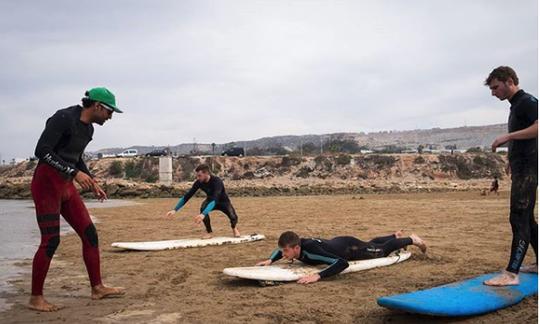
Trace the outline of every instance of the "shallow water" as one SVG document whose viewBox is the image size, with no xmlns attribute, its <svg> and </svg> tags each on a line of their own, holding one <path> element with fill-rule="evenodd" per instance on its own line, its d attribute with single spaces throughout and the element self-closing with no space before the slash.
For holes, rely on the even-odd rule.
<svg viewBox="0 0 540 324">
<path fill-rule="evenodd" d="M 31 260 L 40 242 L 40 234 L 36 219 L 34 205 L 31 200 L 0 200 L 0 237 L 3 241 L 0 245 L 0 312 L 10 306 L 5 303 L 4 295 L 13 287 L 9 284 L 9 280 L 29 270 L 16 266 L 20 261 L 27 260 Z M 121 200 L 108 200 L 102 203 L 94 200 L 85 201 L 87 208 L 105 208 L 126 206 L 134 204 L 134 202 Z M 61 235 L 73 231 L 61 216 Z"/>
</svg>

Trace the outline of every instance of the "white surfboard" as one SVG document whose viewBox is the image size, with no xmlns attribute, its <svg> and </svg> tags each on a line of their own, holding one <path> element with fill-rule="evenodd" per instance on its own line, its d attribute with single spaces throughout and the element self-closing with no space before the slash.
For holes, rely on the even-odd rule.
<svg viewBox="0 0 540 324">
<path fill-rule="evenodd" d="M 174 249 L 198 247 L 210 246 L 214 245 L 237 244 L 257 241 L 265 239 L 265 236 L 261 234 L 253 234 L 237 237 L 216 237 L 209 239 L 190 239 L 170 240 L 158 241 L 136 242 L 115 242 L 110 245 L 113 247 L 129 250 L 146 251 L 154 251 Z"/>
<path fill-rule="evenodd" d="M 230 276 L 246 279 L 262 281 L 296 281 L 303 276 L 320 272 L 326 266 L 311 266 L 298 261 L 291 263 L 285 263 L 275 264 L 268 266 L 258 266 L 244 267 L 224 268 L 223 273 Z M 411 252 L 400 251 L 387 257 L 366 260 L 354 261 L 349 261 L 349 267 L 340 273 L 342 274 L 361 271 L 396 264 L 404 261 L 410 258 Z"/>
</svg>

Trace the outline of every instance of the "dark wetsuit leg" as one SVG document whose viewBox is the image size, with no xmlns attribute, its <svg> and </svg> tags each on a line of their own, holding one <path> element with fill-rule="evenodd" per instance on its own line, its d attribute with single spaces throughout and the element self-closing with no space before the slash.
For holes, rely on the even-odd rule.
<svg viewBox="0 0 540 324">
<path fill-rule="evenodd" d="M 238 222 L 238 217 L 234 208 L 230 202 L 228 203 L 220 203 L 216 205 L 215 209 L 220 211 L 224 213 L 229 219 L 230 220 L 231 228 L 235 228 Z"/>
<path fill-rule="evenodd" d="M 506 270 L 517 274 L 526 254 L 529 244 L 532 245 L 537 257 L 538 247 L 538 225 L 535 219 L 534 213 L 534 209 L 536 201 L 536 193 L 538 182 L 537 167 L 527 164 L 516 163 L 512 165 L 512 181 L 511 192 L 510 221 L 513 233 L 512 246 L 510 260 Z"/>
<path fill-rule="evenodd" d="M 341 249 L 346 252 L 347 260 L 360 260 L 378 258 L 387 256 L 394 251 L 398 250 L 412 244 L 412 239 L 408 238 L 395 238 L 394 236 L 390 237 L 391 236 L 377 238 L 369 242 L 362 241 L 354 237 L 346 236 L 342 237 L 337 237 L 329 241 L 335 249 Z M 380 243 L 374 243 L 373 241 L 382 242 Z"/>
<path fill-rule="evenodd" d="M 380 237 L 375 238 L 370 241 L 370 243 L 374 243 L 379 244 L 384 243 L 391 240 L 396 239 L 396 237 L 393 233 L 392 235 Z"/>
<path fill-rule="evenodd" d="M 378 256 L 376 257 L 385 257 L 392 253 L 393 252 L 406 247 L 407 246 L 412 245 L 413 243 L 412 239 L 407 237 L 408 238 L 395 238 L 387 241 L 383 243 L 379 243 L 373 244 L 375 249 L 379 251 L 377 254 Z"/>
</svg>

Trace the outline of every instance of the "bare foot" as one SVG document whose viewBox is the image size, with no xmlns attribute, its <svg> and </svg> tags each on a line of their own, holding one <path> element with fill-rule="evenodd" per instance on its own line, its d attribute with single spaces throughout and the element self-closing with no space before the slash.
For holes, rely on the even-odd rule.
<svg viewBox="0 0 540 324">
<path fill-rule="evenodd" d="M 425 241 L 415 234 L 414 233 L 410 235 L 411 240 L 412 238 L 413 244 L 413 245 L 417 246 L 423 252 L 421 253 L 426 253 L 427 249 L 427 245 L 426 245 Z"/>
<path fill-rule="evenodd" d="M 394 233 L 394 236 L 397 238 L 402 238 L 404 236 L 403 231 L 402 229 L 399 230 Z"/>
<path fill-rule="evenodd" d="M 511 273 L 505 270 L 501 274 L 488 280 L 484 281 L 484 284 L 490 286 L 502 286 L 519 285 L 519 277 L 517 274 Z"/>
<path fill-rule="evenodd" d="M 213 237 L 212 233 L 208 233 L 204 235 L 200 238 L 205 239 L 211 239 Z"/>
<path fill-rule="evenodd" d="M 116 297 L 125 295 L 125 288 L 121 287 L 109 287 L 105 286 L 102 284 L 92 287 L 91 299 L 96 300 L 109 297 Z"/>
<path fill-rule="evenodd" d="M 538 273 L 538 265 L 536 264 L 532 264 L 528 265 L 525 265 L 520 267 L 520 272 L 529 273 Z"/>
<path fill-rule="evenodd" d="M 32 295 L 28 304 L 27 307 L 33 310 L 35 310 L 43 312 L 54 312 L 60 310 L 62 307 L 52 304 L 48 302 L 44 299 L 43 295 L 40 295 L 36 296 Z"/>
<path fill-rule="evenodd" d="M 233 231 L 233 236 L 236 237 L 240 237 L 241 235 L 238 229 L 236 228 L 234 228 Z"/>
</svg>

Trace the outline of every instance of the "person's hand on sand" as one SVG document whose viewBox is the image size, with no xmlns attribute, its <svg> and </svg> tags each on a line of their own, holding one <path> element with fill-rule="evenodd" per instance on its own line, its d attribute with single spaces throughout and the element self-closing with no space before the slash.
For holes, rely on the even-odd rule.
<svg viewBox="0 0 540 324">
<path fill-rule="evenodd" d="M 320 280 L 321 278 L 319 274 L 310 274 L 312 275 L 307 275 L 300 278 L 297 282 L 297 283 L 302 284 L 307 284 L 316 282 Z"/>
<path fill-rule="evenodd" d="M 256 266 L 268 266 L 272 264 L 272 260 L 270 259 L 262 261 L 261 261 L 257 263 L 256 262 Z"/>
<path fill-rule="evenodd" d="M 196 224 L 200 224 L 203 220 L 205 217 L 205 215 L 204 214 L 200 214 L 196 216 L 195 215 L 194 220 Z"/>
<path fill-rule="evenodd" d="M 171 218 L 175 215 L 176 211 L 175 210 L 171 210 L 167 212 L 166 215 L 167 217 Z"/>
</svg>

